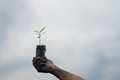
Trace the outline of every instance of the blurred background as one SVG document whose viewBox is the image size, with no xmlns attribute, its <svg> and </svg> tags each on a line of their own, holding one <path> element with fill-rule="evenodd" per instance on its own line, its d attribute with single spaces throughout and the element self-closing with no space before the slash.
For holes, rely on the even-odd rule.
<svg viewBox="0 0 120 80">
<path fill-rule="evenodd" d="M 80 76 L 88 80 L 120 80 L 120 8 L 120 0 L 0 0 L 0 80 L 58 80 L 57 78 L 50 74 L 37 73 L 32 64 L 32 58 L 35 56 L 36 46 L 38 43 L 37 35 L 35 34 L 34 30 L 38 30 L 44 26 L 47 28 L 45 29 L 46 33 L 42 37 L 42 43 L 46 45 L 47 49 L 46 56 L 54 62 L 58 66 L 61 68 Z"/>
</svg>

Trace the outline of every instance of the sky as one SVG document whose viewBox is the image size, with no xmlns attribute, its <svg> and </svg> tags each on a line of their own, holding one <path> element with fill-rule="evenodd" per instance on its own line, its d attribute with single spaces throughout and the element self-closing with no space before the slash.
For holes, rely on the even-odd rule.
<svg viewBox="0 0 120 80">
<path fill-rule="evenodd" d="M 0 80 L 58 80 L 57 78 L 50 74 L 38 73 L 34 68 L 32 64 L 32 58 L 35 56 L 36 46 L 38 43 L 37 35 L 35 34 L 34 30 L 38 30 L 43 27 L 46 27 L 45 32 L 46 32 L 42 37 L 42 44 L 46 45 L 47 50 L 46 55 L 51 60 L 58 66 L 63 69 L 80 76 L 87 80 L 120 80 L 120 30 L 120 9 L 119 0 L 0 0 L 0 60 Z"/>
</svg>

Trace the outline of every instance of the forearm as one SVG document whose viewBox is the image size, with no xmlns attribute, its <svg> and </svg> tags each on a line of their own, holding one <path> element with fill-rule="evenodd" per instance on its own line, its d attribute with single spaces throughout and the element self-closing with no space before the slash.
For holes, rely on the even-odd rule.
<svg viewBox="0 0 120 80">
<path fill-rule="evenodd" d="M 66 71 L 57 67 L 51 72 L 51 73 L 57 77 L 58 78 L 60 79 L 58 80 L 85 80 L 81 78 L 82 77 L 76 76 L 76 75 Z"/>
<path fill-rule="evenodd" d="M 62 69 L 61 69 L 55 65 L 54 64 L 53 62 L 47 59 L 44 59 L 40 57 L 36 58 L 33 58 L 33 64 L 35 68 L 36 68 L 38 72 L 50 73 L 57 77 L 59 80 L 85 80 L 80 77 L 76 75 L 66 71 Z"/>
</svg>

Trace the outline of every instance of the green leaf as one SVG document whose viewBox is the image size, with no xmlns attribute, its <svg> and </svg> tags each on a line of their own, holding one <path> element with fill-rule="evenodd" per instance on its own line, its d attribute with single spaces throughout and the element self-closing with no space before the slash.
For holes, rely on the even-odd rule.
<svg viewBox="0 0 120 80">
<path fill-rule="evenodd" d="M 40 33 L 39 31 L 34 30 L 35 32 Z"/>
<path fill-rule="evenodd" d="M 44 32 L 42 33 L 40 34 L 42 35 L 46 33 Z"/>
<path fill-rule="evenodd" d="M 40 34 L 45 28 L 44 26 L 40 31 Z"/>
</svg>

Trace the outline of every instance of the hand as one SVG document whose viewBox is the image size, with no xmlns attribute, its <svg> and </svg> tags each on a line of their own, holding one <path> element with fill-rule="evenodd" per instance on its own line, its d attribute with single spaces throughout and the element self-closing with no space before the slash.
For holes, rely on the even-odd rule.
<svg viewBox="0 0 120 80">
<path fill-rule="evenodd" d="M 51 73 L 54 68 L 56 67 L 52 61 L 45 58 L 43 58 L 39 56 L 40 57 L 34 57 L 32 63 L 33 61 L 33 66 L 35 67 L 38 72 L 49 73 Z"/>
</svg>

